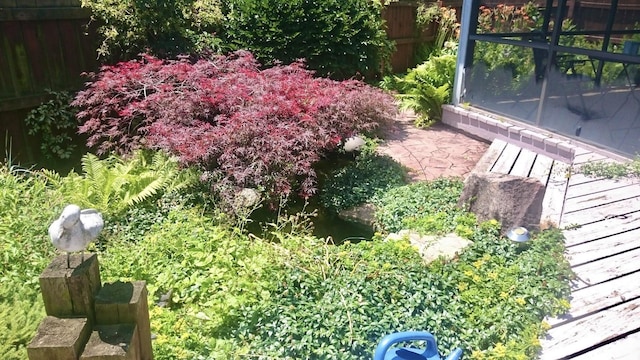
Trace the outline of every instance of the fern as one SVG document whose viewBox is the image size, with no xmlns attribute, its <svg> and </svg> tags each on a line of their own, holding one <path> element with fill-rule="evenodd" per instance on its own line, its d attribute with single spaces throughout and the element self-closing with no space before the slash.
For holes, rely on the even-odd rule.
<svg viewBox="0 0 640 360">
<path fill-rule="evenodd" d="M 84 175 L 80 176 L 72 172 L 69 176 L 63 178 L 51 171 L 42 171 L 41 176 L 45 178 L 50 185 L 61 190 L 66 200 L 80 205 L 97 209 L 107 216 L 121 214 L 131 207 L 161 193 L 179 191 L 197 182 L 197 176 L 194 170 L 188 169 L 180 169 L 176 160 L 161 152 L 138 151 L 126 160 L 114 155 L 101 159 L 92 154 L 87 154 L 82 157 L 82 167 Z"/>
<path fill-rule="evenodd" d="M 413 69 L 404 77 L 387 78 L 382 85 L 386 87 L 393 87 L 400 93 L 396 96 L 400 101 L 400 106 L 405 109 L 409 108 L 415 111 L 418 115 L 416 125 L 421 126 L 428 126 L 441 119 L 442 113 L 442 106 L 451 100 L 451 90 L 455 73 L 455 55 L 441 55 L 430 57 L 427 61 Z"/>
</svg>

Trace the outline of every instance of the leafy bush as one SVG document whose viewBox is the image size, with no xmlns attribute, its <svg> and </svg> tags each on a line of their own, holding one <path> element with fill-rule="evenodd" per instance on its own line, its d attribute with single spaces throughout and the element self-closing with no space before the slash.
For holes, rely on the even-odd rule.
<svg viewBox="0 0 640 360">
<path fill-rule="evenodd" d="M 108 216 L 118 216 L 134 205 L 155 196 L 159 193 L 179 191 L 195 183 L 197 179 L 195 172 L 191 170 L 181 170 L 176 160 L 161 152 L 136 151 L 130 158 L 126 160 L 114 155 L 102 160 L 90 153 L 86 154 L 82 159 L 83 176 L 72 172 L 67 177 L 61 177 L 57 173 L 45 170 L 40 173 L 47 182 L 61 191 L 69 202 L 74 203 L 86 208 L 94 208 Z"/>
<path fill-rule="evenodd" d="M 332 211 L 336 212 L 366 203 L 374 197 L 383 193 L 388 189 L 406 184 L 406 170 L 398 163 L 388 156 L 372 154 L 362 154 L 356 158 L 356 163 L 338 170 L 325 182 L 320 193 L 320 201 L 324 206 Z"/>
<path fill-rule="evenodd" d="M 254 188 L 272 198 L 287 196 L 297 188 L 302 196 L 309 197 L 315 190 L 315 173 L 312 166 L 324 153 L 335 149 L 341 141 L 357 132 L 365 132 L 391 120 L 395 110 L 391 96 L 357 81 L 338 82 L 315 77 L 299 63 L 262 70 L 249 52 L 238 52 L 229 56 L 220 56 L 192 63 L 185 61 L 162 61 L 149 56 L 140 61 L 131 61 L 104 68 L 87 89 L 78 93 L 74 103 L 82 109 L 77 116 L 84 122 L 79 131 L 89 135 L 88 145 L 97 145 L 100 153 L 111 151 L 126 153 L 138 148 L 162 148 L 178 156 L 183 165 L 197 165 L 210 173 L 205 177 L 214 183 L 217 191 L 231 199 L 241 188 Z"/>
<path fill-rule="evenodd" d="M 427 61 L 411 70 L 403 77 L 396 76 L 388 77 L 381 83 L 382 87 L 391 90 L 395 90 L 399 93 L 397 97 L 401 102 L 401 107 L 412 109 L 419 115 L 415 122 L 418 127 L 426 127 L 441 119 L 442 115 L 442 105 L 451 101 L 453 84 L 455 73 L 456 55 L 444 54 L 431 56 Z"/>
<path fill-rule="evenodd" d="M 74 143 L 77 128 L 76 111 L 72 108 L 70 104 L 74 97 L 67 92 L 58 92 L 46 90 L 52 97 L 52 99 L 42 104 L 30 112 L 25 119 L 29 135 L 40 135 L 40 149 L 45 158 L 50 159 L 68 159 L 77 146 Z"/>
<path fill-rule="evenodd" d="M 101 44 L 98 49 L 98 55 L 105 60 L 117 61 L 135 57 L 142 52 L 149 52 L 161 56 L 174 56 L 186 53 L 199 53 L 206 50 L 219 50 L 219 41 L 212 35 L 218 29 L 223 17 L 220 7 L 220 0 L 179 0 L 175 1 L 153 0 L 82 0 L 82 6 L 90 9 L 93 17 L 99 24 L 98 31 L 101 36 Z"/>
<path fill-rule="evenodd" d="M 393 45 L 386 37 L 381 16 L 381 5 L 377 2 L 369 0 L 232 0 L 225 3 L 225 20 L 223 37 L 232 50 L 251 50 L 260 61 L 268 65 L 293 62 L 301 58 L 305 58 L 310 68 L 316 70 L 321 75 L 330 75 L 335 78 L 350 78 L 357 74 L 369 76 L 380 72 L 389 62 Z"/>
</svg>

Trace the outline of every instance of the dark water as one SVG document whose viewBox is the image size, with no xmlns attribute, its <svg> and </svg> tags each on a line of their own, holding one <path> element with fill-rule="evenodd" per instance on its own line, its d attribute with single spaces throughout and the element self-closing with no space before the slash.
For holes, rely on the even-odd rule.
<svg viewBox="0 0 640 360">
<path fill-rule="evenodd" d="M 330 236 L 337 245 L 346 241 L 357 242 L 364 240 L 369 240 L 373 237 L 374 231 L 372 227 L 356 222 L 345 220 L 338 217 L 338 215 L 328 210 L 321 205 L 317 195 L 309 199 L 307 203 L 301 200 L 295 200 L 286 206 L 287 213 L 292 215 L 302 211 L 306 213 L 313 213 L 316 215 L 308 219 L 313 223 L 313 235 L 320 238 L 326 238 Z M 354 159 L 353 155 L 347 154 L 339 154 L 335 153 L 320 161 L 314 168 L 318 177 L 318 185 L 320 189 L 324 186 L 326 179 L 334 172 L 353 163 Z M 266 206 L 255 211 L 251 217 L 253 223 L 248 227 L 250 231 L 256 234 L 260 233 L 262 228 L 260 224 L 276 221 L 277 215 L 277 210 L 271 210 Z"/>
<path fill-rule="evenodd" d="M 301 211 L 307 214 L 313 214 L 307 218 L 312 223 L 313 233 L 316 237 L 323 238 L 331 237 L 336 245 L 346 241 L 357 242 L 371 239 L 374 233 L 374 231 L 372 227 L 359 223 L 342 219 L 335 214 L 323 208 L 315 199 L 311 199 L 311 201 L 305 205 L 302 201 L 289 205 L 286 210 L 288 215 L 293 215 Z M 256 235 L 260 235 L 264 234 L 264 224 L 276 222 L 278 214 L 277 210 L 270 210 L 268 206 L 265 206 L 255 211 L 251 216 L 252 223 L 247 226 L 248 230 Z"/>
</svg>

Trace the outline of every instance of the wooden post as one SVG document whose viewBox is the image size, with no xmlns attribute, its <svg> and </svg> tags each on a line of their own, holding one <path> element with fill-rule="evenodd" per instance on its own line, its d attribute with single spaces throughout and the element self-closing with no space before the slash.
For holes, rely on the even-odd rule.
<svg viewBox="0 0 640 360">
<path fill-rule="evenodd" d="M 141 360 L 153 360 L 152 349 L 146 283 L 142 281 L 129 282 L 131 283 L 117 282 L 110 284 L 105 284 L 96 297 L 95 304 L 96 318 L 97 324 L 101 325 L 124 324 L 137 324 L 136 330 L 140 349 L 139 354 Z"/>
<path fill-rule="evenodd" d="M 76 317 L 80 316 L 87 317 L 91 326 L 95 322 L 94 299 L 101 287 L 99 268 L 96 254 L 85 254 L 86 259 L 81 263 L 81 254 L 73 254 L 71 258 L 71 267 L 67 267 L 67 255 L 61 255 L 55 258 L 48 267 L 44 270 L 39 279 L 45 308 L 47 315 L 61 317 Z"/>
<path fill-rule="evenodd" d="M 116 325 L 100 325 L 95 327 L 79 360 L 136 360 L 140 359 L 139 350 L 139 340 L 137 328 L 134 324 L 120 324 Z"/>
<path fill-rule="evenodd" d="M 47 316 L 40 324 L 36 334 L 27 348 L 28 358 L 31 360 L 77 360 L 82 351 L 87 340 L 91 332 L 91 328 L 86 318 L 69 318 L 69 319 Z"/>
<path fill-rule="evenodd" d="M 103 287 L 101 283 L 97 255 L 91 254 L 83 262 L 80 255 L 73 255 L 68 267 L 66 254 L 56 257 L 40 276 L 42 295 L 48 317 L 42 322 L 36 335 L 28 347 L 29 360 L 153 360 L 148 305 L 148 294 L 145 281 L 108 283 Z"/>
</svg>

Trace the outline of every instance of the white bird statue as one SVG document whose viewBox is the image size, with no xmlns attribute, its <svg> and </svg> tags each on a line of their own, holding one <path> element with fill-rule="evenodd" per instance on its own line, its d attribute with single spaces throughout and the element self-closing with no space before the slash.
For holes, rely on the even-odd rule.
<svg viewBox="0 0 640 360">
<path fill-rule="evenodd" d="M 69 253 L 72 252 L 82 251 L 82 261 L 84 261 L 84 251 L 90 242 L 96 238 L 104 226 L 104 222 L 100 213 L 94 209 L 89 209 L 81 210 L 79 206 L 72 204 L 65 206 L 61 215 L 50 225 L 48 230 L 51 241 L 56 248 L 67 253 L 67 266 L 70 267 Z"/>
</svg>

